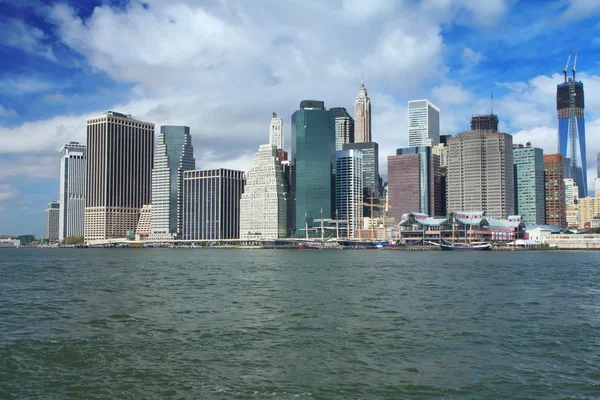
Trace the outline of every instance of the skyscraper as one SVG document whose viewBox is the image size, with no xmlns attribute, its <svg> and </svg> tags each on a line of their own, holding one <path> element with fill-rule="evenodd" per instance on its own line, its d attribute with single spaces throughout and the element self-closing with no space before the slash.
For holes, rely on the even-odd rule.
<svg viewBox="0 0 600 400">
<path fill-rule="evenodd" d="M 321 218 L 321 209 L 323 218 L 330 218 L 334 216 L 335 200 L 335 168 L 336 164 L 335 151 L 335 120 L 332 112 L 325 109 L 323 101 L 305 100 L 300 103 L 300 109 L 292 115 L 292 198 L 295 199 L 294 206 L 294 229 L 296 235 L 304 236 L 303 230 L 306 223 L 311 228 L 315 219 Z"/>
<path fill-rule="evenodd" d="M 186 126 L 161 126 L 154 161 L 154 167 L 152 171 L 152 189 L 151 228 L 150 240 L 167 240 L 175 238 L 181 234 L 183 195 L 183 172 L 187 170 L 195 170 L 195 163 L 190 128 Z"/>
<path fill-rule="evenodd" d="M 585 122 L 584 111 L 585 106 L 584 97 L 584 90 L 583 83 L 575 81 L 575 73 L 577 54 L 576 52 L 572 69 L 572 77 L 567 78 L 567 71 L 571 57 L 571 53 L 563 72 L 565 82 L 557 85 L 557 105 L 558 127 L 558 153 L 562 155 L 567 164 L 567 171 L 568 175 L 564 178 L 573 178 L 579 189 L 579 198 L 587 197 L 587 175 L 586 152 Z"/>
<path fill-rule="evenodd" d="M 346 237 L 355 238 L 357 230 L 361 228 L 363 217 L 363 208 L 361 204 L 363 199 L 363 155 L 361 151 L 357 150 L 341 150 L 336 152 L 336 203 L 337 219 L 341 221 L 346 221 Z"/>
<path fill-rule="evenodd" d="M 381 192 L 380 183 L 378 149 L 378 144 L 375 142 L 363 142 L 359 143 L 349 143 L 342 146 L 342 150 L 357 150 L 362 152 L 363 156 L 363 202 L 367 204 L 370 203 L 377 203 Z M 371 207 L 365 205 L 363 211 L 363 216 L 373 217 L 379 214 L 379 209 L 375 208 L 373 210 L 374 216 L 371 215 Z"/>
<path fill-rule="evenodd" d="M 471 123 L 471 131 L 480 130 L 487 130 L 493 132 L 497 132 L 499 123 L 498 116 L 493 114 L 485 114 L 481 115 L 476 115 L 472 116 Z"/>
<path fill-rule="evenodd" d="M 240 215 L 240 239 L 276 239 L 286 237 L 288 233 L 287 222 L 287 198 L 284 168 L 278 156 L 278 152 L 275 146 L 269 144 L 260 146 L 254 158 L 253 166 L 248 175 L 240 203 L 241 210 Z"/>
<path fill-rule="evenodd" d="M 352 143 L 354 142 L 354 122 L 353 118 L 349 115 L 345 108 L 332 108 L 329 110 L 333 113 L 335 120 L 336 142 L 336 151 L 342 150 L 343 144 Z"/>
<path fill-rule="evenodd" d="M 45 212 L 45 238 L 50 242 L 55 242 L 59 240 L 59 220 L 60 206 L 58 201 L 55 201 L 48 203 L 47 208 Z"/>
<path fill-rule="evenodd" d="M 240 200 L 244 190 L 245 180 L 244 171 L 219 168 L 219 169 L 184 171 L 183 190 L 183 218 L 182 237 L 186 240 L 207 240 L 236 239 L 240 237 Z"/>
<path fill-rule="evenodd" d="M 564 157 L 560 154 L 553 154 L 549 155 L 544 155 L 545 185 L 546 223 L 567 228 L 565 190 L 564 181 Z"/>
<path fill-rule="evenodd" d="M 440 130 L 440 109 L 427 100 L 414 100 L 408 102 L 408 128 L 409 138 L 408 143 L 409 147 L 420 146 L 425 146 L 429 142 L 434 146 L 439 144 Z"/>
<path fill-rule="evenodd" d="M 150 204 L 154 139 L 154 124 L 135 120 L 129 115 L 109 111 L 104 114 L 87 120 L 88 163 L 86 184 L 85 233 L 85 241 L 127 237 L 127 233 L 135 231 L 142 206 Z"/>
<path fill-rule="evenodd" d="M 283 120 L 277 117 L 277 113 L 273 112 L 271 121 L 270 125 L 269 136 L 269 144 L 277 147 L 277 149 L 282 150 L 284 149 L 284 131 Z"/>
<path fill-rule="evenodd" d="M 439 156 L 433 154 L 431 146 L 416 146 L 397 150 L 396 155 L 388 156 L 388 180 L 389 216 L 400 220 L 403 214 L 413 212 L 426 214 L 439 217 L 442 213 L 442 198 L 445 194 L 441 192 L 440 161 Z"/>
<path fill-rule="evenodd" d="M 514 178 L 512 136 L 508 134 L 489 130 L 480 129 L 464 132 L 448 140 L 447 212 L 472 211 L 481 211 L 486 212 L 488 216 L 496 218 L 506 218 L 514 213 Z"/>
<path fill-rule="evenodd" d="M 371 127 L 371 104 L 370 99 L 367 94 L 367 90 L 364 85 L 364 81 L 363 81 L 357 95 L 355 100 L 354 117 L 355 130 L 354 133 L 354 140 L 356 143 L 365 142 L 372 142 Z"/>
<path fill-rule="evenodd" d="M 60 207 L 59 220 L 59 240 L 61 241 L 68 237 L 79 237 L 84 236 L 85 198 L 85 189 L 87 162 L 87 147 L 76 142 L 71 142 L 65 145 L 61 151 L 60 169 L 59 198 Z"/>
<path fill-rule="evenodd" d="M 544 171 L 543 150 L 539 148 L 535 148 L 528 142 L 525 146 L 521 145 L 513 145 L 513 155 L 515 175 L 515 210 L 518 215 L 522 216 L 524 224 L 528 225 L 545 224 L 545 202 Z"/>
</svg>

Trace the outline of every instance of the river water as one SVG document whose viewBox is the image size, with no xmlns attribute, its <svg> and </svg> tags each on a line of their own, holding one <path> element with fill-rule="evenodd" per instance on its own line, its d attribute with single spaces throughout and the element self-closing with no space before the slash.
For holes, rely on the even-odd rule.
<svg viewBox="0 0 600 400">
<path fill-rule="evenodd" d="M 0 399 L 300 399 L 518 399 L 600 398 L 600 252 L 509 252 L 469 253 L 378 251 L 161 249 L 0 249 Z"/>
</svg>

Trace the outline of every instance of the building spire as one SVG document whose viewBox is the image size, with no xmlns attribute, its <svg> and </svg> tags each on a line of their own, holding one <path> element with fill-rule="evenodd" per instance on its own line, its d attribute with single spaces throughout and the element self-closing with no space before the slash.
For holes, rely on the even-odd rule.
<svg viewBox="0 0 600 400">
<path fill-rule="evenodd" d="M 365 88 L 364 83 L 364 70 L 361 66 L 361 88 Z"/>
</svg>

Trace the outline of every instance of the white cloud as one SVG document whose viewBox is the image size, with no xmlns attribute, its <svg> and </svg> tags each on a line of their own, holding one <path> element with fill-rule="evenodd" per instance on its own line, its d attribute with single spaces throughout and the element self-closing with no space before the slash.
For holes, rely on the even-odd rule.
<svg viewBox="0 0 600 400">
<path fill-rule="evenodd" d="M 562 18 L 566 20 L 575 20 L 589 18 L 593 17 L 599 13 L 600 13 L 600 0 L 567 0 L 568 5 L 566 9 L 562 14 Z"/>
<path fill-rule="evenodd" d="M 0 117 L 17 117 L 18 115 L 18 113 L 12 108 L 8 108 L 1 104 L 0 105 Z"/>
<path fill-rule="evenodd" d="M 43 42 L 47 39 L 46 34 L 40 29 L 36 27 L 27 25 L 23 20 L 12 18 L 0 18 L 0 23 L 4 27 L 0 32 L 0 43 L 6 46 L 18 49 L 30 54 L 48 59 L 56 62 L 56 58 L 51 47 Z"/>
<path fill-rule="evenodd" d="M 0 79 L 0 91 L 13 95 L 26 95 L 33 94 L 50 90 L 56 86 L 53 82 L 46 81 L 34 76 L 22 76 L 5 76 Z"/>
<path fill-rule="evenodd" d="M 463 64 L 467 67 L 473 67 L 479 64 L 480 62 L 483 58 L 483 54 L 475 51 L 468 47 L 463 50 L 462 56 Z"/>
</svg>

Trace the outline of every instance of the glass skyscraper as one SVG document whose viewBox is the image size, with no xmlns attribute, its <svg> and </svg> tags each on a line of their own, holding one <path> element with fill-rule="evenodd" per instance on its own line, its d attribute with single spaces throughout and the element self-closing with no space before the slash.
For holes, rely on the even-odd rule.
<svg viewBox="0 0 600 400">
<path fill-rule="evenodd" d="M 195 170 L 195 163 L 190 128 L 186 126 L 161 126 L 154 161 L 154 167 L 152 171 L 152 232 L 150 237 L 152 240 L 171 239 L 181 234 L 183 194 L 183 172 L 187 170 Z"/>
<path fill-rule="evenodd" d="M 513 145 L 513 153 L 515 188 L 515 209 L 517 214 L 521 215 L 526 225 L 545 224 L 545 192 L 543 150 L 539 148 L 534 148 L 529 142 L 525 146 L 521 145 Z"/>
<path fill-rule="evenodd" d="M 558 151 L 563 157 L 567 163 L 566 173 L 569 175 L 565 177 L 574 179 L 579 189 L 579 197 L 582 198 L 587 195 L 587 176 L 586 153 L 585 125 L 584 108 L 584 92 L 583 83 L 575 81 L 575 72 L 573 72 L 573 77 L 566 79 L 564 83 L 557 85 L 557 105 L 558 127 Z"/>
<path fill-rule="evenodd" d="M 306 100 L 301 102 L 300 109 L 292 115 L 292 198 L 294 203 L 293 220 L 293 228 L 296 235 L 304 236 L 305 223 L 312 228 L 314 219 L 327 218 L 333 217 L 335 206 L 335 168 L 336 164 L 335 141 L 335 118 L 331 111 L 325 109 L 323 101 Z"/>
</svg>

